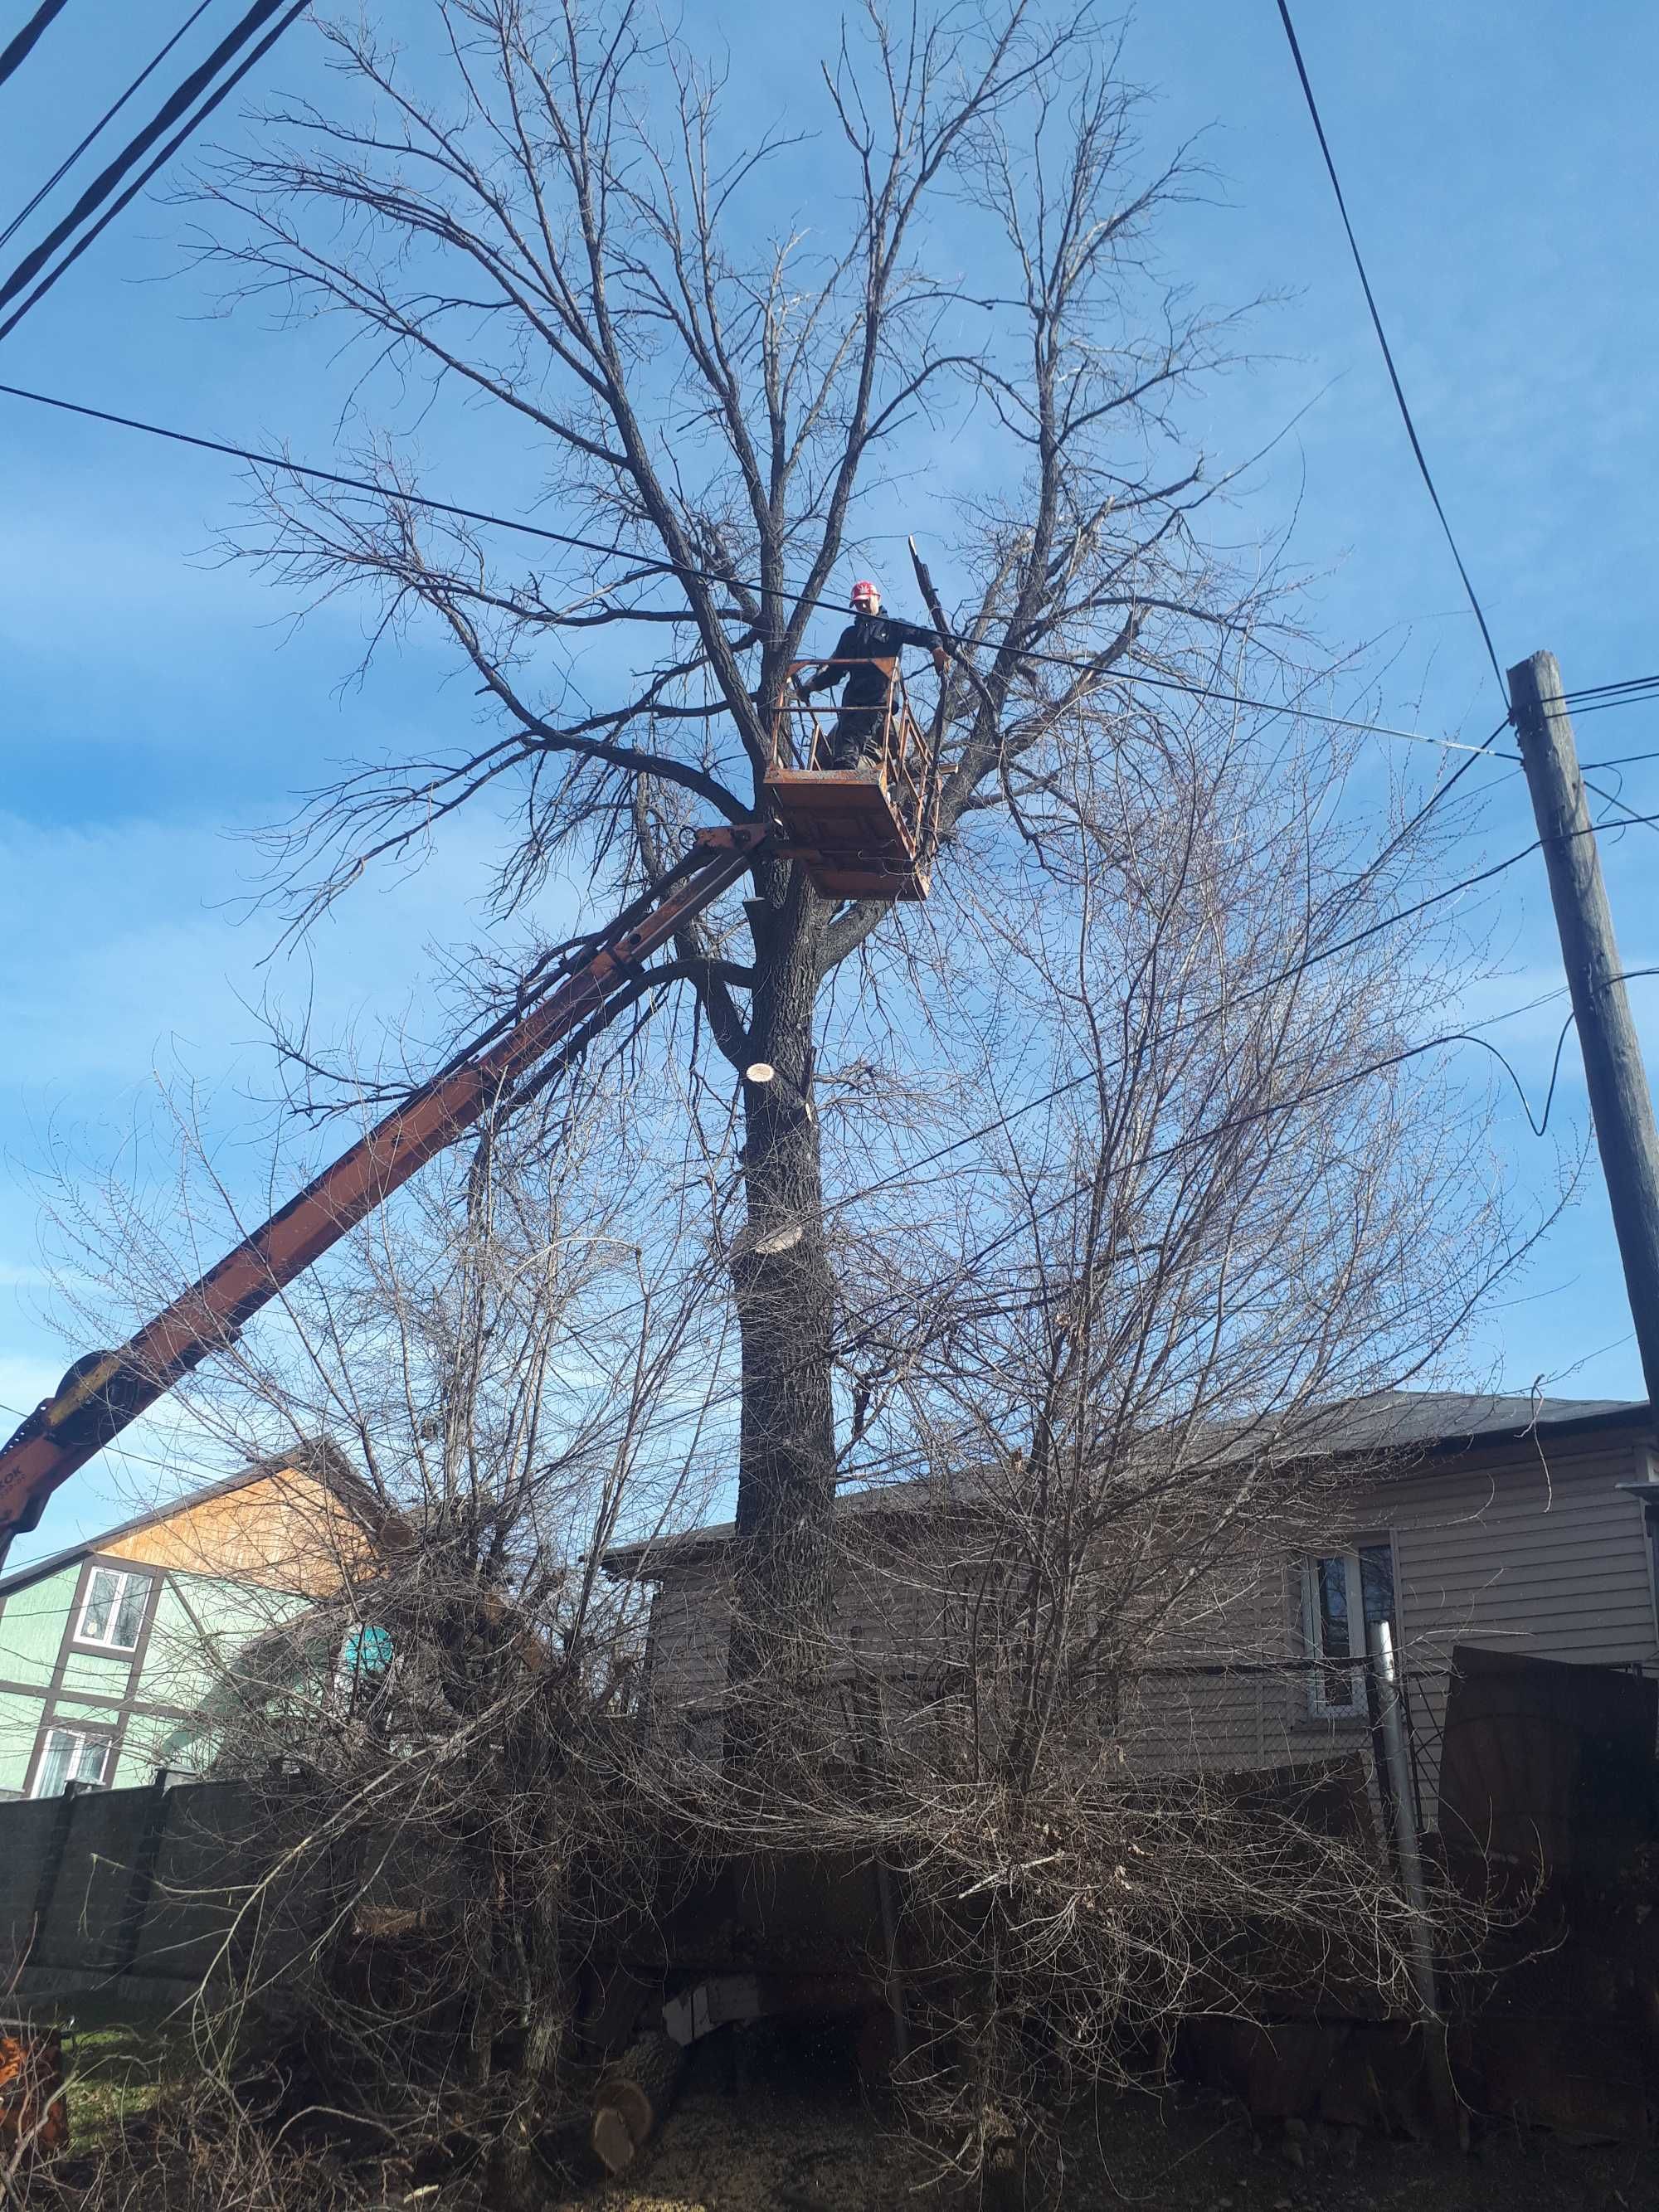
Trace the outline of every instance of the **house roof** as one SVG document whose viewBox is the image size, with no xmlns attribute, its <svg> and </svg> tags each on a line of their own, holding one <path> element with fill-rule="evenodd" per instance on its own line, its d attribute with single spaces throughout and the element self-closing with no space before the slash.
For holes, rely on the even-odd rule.
<svg viewBox="0 0 1659 2212">
<path fill-rule="evenodd" d="M 1534 1432 L 1559 1433 L 1639 1425 L 1650 1414 L 1647 1401 L 1542 1397 L 1522 1394 L 1384 1391 L 1310 1411 L 1306 1434 L 1321 1455 L 1395 1450 L 1455 1451 L 1480 1443 L 1519 1439 Z"/>
<path fill-rule="evenodd" d="M 231 1475 L 191 1491 L 52 1554 L 31 1562 L 0 1577 L 0 1599 L 129 1538 L 163 1524 L 176 1516 L 281 1474 L 297 1472 L 313 1475 L 327 1485 L 346 1506 L 372 1528 L 381 1511 L 336 1444 L 322 1437 L 252 1462 Z"/>
<path fill-rule="evenodd" d="M 1651 1412 L 1648 1401 L 1553 1398 L 1517 1394 L 1384 1391 L 1310 1409 L 1296 1438 L 1297 1458 L 1376 1457 L 1406 1452 L 1416 1457 L 1455 1454 L 1485 1445 L 1547 1434 L 1553 1437 L 1650 1425 Z M 667 1536 L 611 1547 L 603 1564 L 617 1578 L 654 1579 L 671 1566 L 683 1567 L 718 1553 L 735 1534 L 735 1523 L 725 1522 Z M 907 1480 L 876 1490 L 844 1492 L 835 1500 L 837 1513 L 902 1510 L 925 1486 Z M 1247 1441 L 1236 1448 L 1240 1455 L 1251 1449 Z"/>
</svg>

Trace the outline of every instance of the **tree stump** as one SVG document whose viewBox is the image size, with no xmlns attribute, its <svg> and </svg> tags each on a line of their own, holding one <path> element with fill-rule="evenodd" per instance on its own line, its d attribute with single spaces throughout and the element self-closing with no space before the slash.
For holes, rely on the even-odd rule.
<svg viewBox="0 0 1659 2212">
<path fill-rule="evenodd" d="M 665 2033 L 655 2032 L 640 2036 L 606 2071 L 595 2091 L 590 2130 L 591 2147 L 609 2173 L 614 2176 L 625 2171 L 661 2124 L 672 2103 L 684 2061 L 684 2052 Z"/>
</svg>

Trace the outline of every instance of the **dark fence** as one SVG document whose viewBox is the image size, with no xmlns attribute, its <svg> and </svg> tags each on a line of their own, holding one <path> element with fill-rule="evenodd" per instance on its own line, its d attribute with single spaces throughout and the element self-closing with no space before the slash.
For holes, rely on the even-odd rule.
<svg viewBox="0 0 1659 2212">
<path fill-rule="evenodd" d="M 288 1878 L 284 1854 L 300 1830 L 285 1820 L 268 1787 L 257 1795 L 245 1782 L 211 1783 L 170 1788 L 161 1780 L 145 1788 L 107 1791 L 72 1790 L 64 1796 L 0 1808 L 0 1989 L 17 2002 L 99 1996 L 118 2009 L 174 2004 L 199 1989 L 230 1981 L 257 1939 L 262 1971 L 278 1966 L 287 1947 L 304 1942 L 317 1916 L 303 1873 Z"/>
</svg>

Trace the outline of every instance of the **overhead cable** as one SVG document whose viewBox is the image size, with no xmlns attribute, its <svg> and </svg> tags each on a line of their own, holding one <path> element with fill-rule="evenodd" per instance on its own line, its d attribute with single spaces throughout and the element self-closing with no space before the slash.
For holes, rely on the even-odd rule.
<svg viewBox="0 0 1659 2212">
<path fill-rule="evenodd" d="M 255 0 L 240 21 L 205 60 L 179 84 L 151 120 L 84 191 L 71 210 L 0 284 L 0 307 L 30 283 L 50 258 L 104 202 L 126 173 L 179 118 L 281 6 L 283 0 Z M 58 279 L 268 51 L 310 3 L 310 0 L 295 0 L 284 16 L 215 88 L 204 102 L 28 295 L 0 329 L 2 339 Z"/>
<path fill-rule="evenodd" d="M 1170 1025 L 1147 1042 L 1154 1048 L 1167 1044 L 1186 1031 L 1295 980 L 1313 968 L 1432 907 L 1495 878 L 1540 849 L 1541 840 L 1537 840 L 1503 860 L 1312 953 L 1229 997 L 1224 1002 L 1202 1009 Z M 825 1211 L 854 1203 L 908 1177 L 969 1145 L 994 1133 L 1014 1119 L 1054 1103 L 1097 1081 L 1100 1071 L 1091 1068 L 1006 1110 L 993 1121 L 975 1128 L 847 1195 L 830 1200 Z M 1407 1059 L 1449 1042 L 1464 1041 L 1463 1032 L 1414 1047 Z M 1486 1027 L 1528 1009 L 1522 1006 L 1474 1026 Z M 1600 824 L 1567 835 L 1590 835 Z M 1657 815 L 1635 818 L 1645 823 L 1659 823 Z M 1629 974 L 1644 975 L 1659 971 L 1644 968 Z M 1377 1065 L 1395 1065 L 1393 1060 Z M 1534 1133 L 1544 1133 L 1540 1124 Z"/>
<path fill-rule="evenodd" d="M 1340 181 L 1286 1 L 1276 0 L 1308 109 L 1314 125 L 1374 328 L 1383 356 L 1394 393 L 1418 465 L 1477 622 L 1498 687 L 1507 701 L 1507 687 L 1485 616 L 1431 472 L 1400 378 L 1349 215 Z"/>
<path fill-rule="evenodd" d="M 1575 717 L 1647 703 L 1659 697 L 1659 677 L 1649 676 L 1561 694 L 1559 701 L 1545 701 L 1545 704 L 1559 703 L 1568 708 Z"/>
<path fill-rule="evenodd" d="M 1352 1066 L 1290 1096 L 1231 1115 L 1134 1156 L 1127 1165 L 1144 1167 L 1170 1159 L 1237 1130 L 1290 1114 L 1332 1093 L 1433 1052 L 1462 1042 L 1480 1046 L 1499 1062 L 1515 1087 L 1530 1127 L 1538 1137 L 1547 1133 L 1565 1040 L 1577 1018 L 1570 1012 L 1558 1041 L 1543 1109 L 1536 1117 L 1512 1064 L 1479 1032 L 1529 1011 L 1545 1000 L 1536 998 L 1459 1030 L 1437 1035 L 1365 1063 Z M 951 1272 L 950 1280 L 981 1277 L 986 1261 L 1006 1246 L 1074 1203 L 1074 1191 L 1034 1209 L 1025 1211 Z M 1096 1080 L 1096 1070 L 1054 1091 L 1008 1110 L 994 1121 L 908 1166 L 903 1176 L 976 1139 L 993 1134 L 1018 1115 L 1079 1085 Z M 900 1310 L 913 1309 L 922 1294 L 945 1287 L 945 1277 L 927 1284 L 906 1285 L 902 1309 L 895 1307 L 884 1319 L 890 1321 Z M 704 1401 L 702 1412 L 742 1401 L 740 1384 L 714 1392 Z M 857 1192 L 827 1201 L 825 1212 L 842 1207 L 901 1177 L 889 1176 Z M 1626 981 L 1659 975 L 1659 968 L 1646 966 L 1626 971 L 1613 980 Z M 162 1465 L 118 1438 L 113 1448 L 147 1464 Z M 619 1319 L 642 1308 L 642 1300 L 629 1300 L 610 1318 Z M 846 1349 L 868 1340 L 873 1330 L 867 1325 Z M 22 1408 L 0 1404 L 0 1411 L 25 1418 Z"/>
<path fill-rule="evenodd" d="M 1560 696 L 1569 703 L 1608 694 L 1659 689 L 1659 672 L 1594 685 L 1565 690 Z"/>
<path fill-rule="evenodd" d="M 20 67 L 40 37 L 66 3 L 66 0 L 43 0 L 33 16 L 15 34 L 0 53 L 0 83 L 3 83 Z"/>
<path fill-rule="evenodd" d="M 1335 1091 L 1432 1052 L 1461 1043 L 1475 1044 L 1498 1060 L 1514 1085 L 1530 1128 L 1540 1138 L 1547 1131 L 1565 1040 L 1577 1018 L 1570 1012 L 1558 1040 L 1542 1114 L 1534 1117 L 1521 1081 L 1507 1058 L 1479 1033 L 1531 1010 L 1561 994 L 1557 990 L 1486 1018 L 1464 1030 L 1434 1036 L 1366 1063 L 1356 1065 L 1291 1096 L 1237 1114 L 1139 1154 L 1130 1164 L 1144 1166 L 1166 1160 L 1241 1128 L 1293 1112 Z M 1015 1118 L 1097 1079 L 1098 1071 L 1093 1070 L 1005 1111 L 990 1122 L 859 1190 L 830 1200 L 823 1211 L 841 1210 L 968 1145 L 999 1132 Z M 1014 1239 L 1072 1204 L 1074 1194 L 1068 1193 L 1035 1211 L 1026 1211 L 951 1273 L 956 1280 L 981 1273 L 985 1261 Z M 734 1386 L 708 1399 L 703 1409 L 739 1401 L 741 1389 Z M 1611 980 L 1623 981 L 1659 975 L 1659 967 L 1645 966 L 1625 971 Z M 921 1289 L 941 1287 L 939 1279 L 931 1285 L 906 1287 L 905 1304 L 913 1307 Z M 640 1307 L 635 1299 L 621 1307 L 617 1318 Z M 118 1441 L 117 1448 L 138 1459 L 145 1457 Z M 0 1406 L 0 1410 L 22 1416 L 21 1407 Z"/>
<path fill-rule="evenodd" d="M 192 13 L 106 111 L 46 180 L 0 232 L 0 245 L 4 245 L 56 186 L 212 3 L 214 0 L 199 0 Z"/>
<path fill-rule="evenodd" d="M 1521 1006 L 1460 1030 L 1443 1033 L 1351 1067 L 1285 1098 L 1231 1115 L 1165 1144 L 1128 1157 L 1118 1164 L 1130 1170 L 1172 1158 L 1226 1134 L 1296 1111 L 1349 1085 L 1392 1070 L 1425 1054 L 1460 1044 L 1476 1045 L 1498 1061 L 1515 1088 L 1533 1134 L 1540 1138 L 1547 1131 L 1565 1036 L 1576 1018 L 1570 1016 L 1558 1045 L 1542 1115 L 1534 1116 L 1521 1081 L 1506 1056 L 1477 1031 L 1528 1009 Z M 1074 1190 L 1035 1209 L 1026 1210 L 951 1271 L 953 1280 L 980 1279 L 989 1258 L 1042 1223 L 1064 1212 L 1076 1200 Z M 906 1286 L 902 1304 L 893 1307 L 884 1320 L 890 1322 L 901 1311 L 913 1307 L 923 1290 L 944 1286 L 939 1284 Z M 1659 969 L 1647 967 L 1625 972 L 1622 981 L 1659 974 Z M 872 1329 L 868 1325 L 847 1349 L 869 1340 Z M 1094 1082 L 1095 1070 L 1079 1080 Z"/>
<path fill-rule="evenodd" d="M 1659 750 L 1650 750 L 1630 755 L 1580 763 L 1581 772 L 1591 772 L 1628 765 L 1642 763 L 1659 758 Z"/>
<path fill-rule="evenodd" d="M 729 587 L 736 580 L 720 573 L 542 526 L 355 476 L 1 381 L 0 394 L 310 481 L 322 483 L 398 506 L 419 508 L 629 564 L 637 574 L 671 576 Z M 1091 659 L 1045 653 L 1035 648 L 1008 645 L 998 648 L 1024 659 L 1277 715 L 1288 714 L 1329 726 L 1477 755 L 1489 752 L 1492 738 L 1480 745 L 1279 701 L 1261 700 L 1224 687 L 1195 684 L 1115 664 L 1104 668 Z M 797 593 L 793 604 L 846 612 L 842 601 Z"/>
</svg>

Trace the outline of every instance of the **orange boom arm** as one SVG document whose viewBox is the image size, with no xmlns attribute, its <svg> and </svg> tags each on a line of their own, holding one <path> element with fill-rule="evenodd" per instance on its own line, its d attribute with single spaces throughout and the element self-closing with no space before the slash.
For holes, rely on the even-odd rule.
<svg viewBox="0 0 1659 2212">
<path fill-rule="evenodd" d="M 765 823 L 701 831 L 686 857 L 654 890 L 633 903 L 541 983 L 530 1009 L 494 1025 L 115 1352 L 88 1354 L 72 1365 L 57 1393 L 28 1416 L 0 1452 L 0 1565 L 14 1535 L 34 1528 L 52 1492 L 213 1350 L 226 1346 L 251 1317 L 562 1046 L 568 1057 L 605 1024 L 644 962 L 743 874 L 771 835 Z"/>
</svg>

